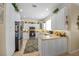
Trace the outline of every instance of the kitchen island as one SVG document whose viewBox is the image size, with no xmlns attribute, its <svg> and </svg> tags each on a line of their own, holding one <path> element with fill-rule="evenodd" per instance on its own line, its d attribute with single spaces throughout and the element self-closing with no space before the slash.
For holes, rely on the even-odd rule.
<svg viewBox="0 0 79 59">
<path fill-rule="evenodd" d="M 55 56 L 60 55 L 64 53 L 67 53 L 68 50 L 66 49 L 68 49 L 67 44 L 67 38 L 66 37 L 62 37 L 53 35 L 49 36 L 50 35 L 41 35 L 41 36 L 38 40 L 39 43 L 38 44 L 39 52 L 41 56 Z"/>
</svg>

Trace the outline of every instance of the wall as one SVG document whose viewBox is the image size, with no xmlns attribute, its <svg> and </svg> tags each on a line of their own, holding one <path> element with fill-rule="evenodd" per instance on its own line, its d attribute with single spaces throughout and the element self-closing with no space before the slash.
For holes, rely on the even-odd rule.
<svg viewBox="0 0 79 59">
<path fill-rule="evenodd" d="M 22 29 L 26 29 L 29 30 L 29 27 L 33 27 L 32 26 L 36 28 L 34 29 L 40 29 L 40 25 L 38 24 L 24 24 L 24 28 Z M 29 32 L 26 33 L 25 31 L 23 34 L 23 39 L 29 39 Z M 38 33 L 36 31 L 36 37 L 38 37 Z"/>
<path fill-rule="evenodd" d="M 70 4 L 68 7 L 69 14 L 68 19 L 69 17 L 69 28 L 70 34 L 70 38 L 69 42 L 70 46 L 69 48 L 71 48 L 68 50 L 72 51 L 76 51 L 75 50 L 79 49 L 79 31 L 76 24 L 77 20 L 77 16 L 79 16 L 79 6 L 77 6 L 74 4 Z"/>
<path fill-rule="evenodd" d="M 6 10 L 5 17 L 5 33 L 6 47 L 6 55 L 13 55 L 13 54 L 15 50 L 15 20 L 20 20 L 20 16 L 19 13 L 17 13 L 12 5 L 13 4 L 8 4 L 10 3 L 6 4 L 6 8 L 5 12 Z"/>
<path fill-rule="evenodd" d="M 2 8 L 3 8 L 2 12 L 3 11 L 1 15 L 0 16 L 0 56 L 5 55 L 6 55 L 5 47 L 6 49 L 5 42 L 6 44 L 5 39 L 5 33 L 4 29 L 5 31 L 4 26 L 5 28 L 4 23 L 4 19 L 5 13 L 4 15 L 5 6 L 4 4 Z M 0 11 L 1 11 L 1 10 L 0 9 Z"/>
<path fill-rule="evenodd" d="M 4 24 L 2 24 L 4 23 L 0 24 L 0 56 L 3 55 L 5 55 L 5 44 L 4 33 Z"/>
</svg>

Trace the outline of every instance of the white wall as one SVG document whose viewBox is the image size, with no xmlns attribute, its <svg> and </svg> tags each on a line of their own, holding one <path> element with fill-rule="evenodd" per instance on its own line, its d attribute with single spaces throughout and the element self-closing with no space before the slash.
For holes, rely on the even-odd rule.
<svg viewBox="0 0 79 59">
<path fill-rule="evenodd" d="M 79 6 L 74 5 L 76 4 L 72 4 L 68 6 L 69 16 L 68 15 L 69 21 L 69 25 L 70 37 L 69 43 L 70 45 L 70 51 L 74 51 L 78 49 L 79 49 L 79 31 L 77 27 L 77 23 L 76 25 L 77 21 L 77 17 L 79 16 Z"/>
<path fill-rule="evenodd" d="M 1 14 L 0 21 L 0 56 L 5 55 L 6 55 L 6 47 L 5 44 L 6 46 L 5 35 L 5 31 L 4 26 L 5 28 L 4 22 L 5 16 L 4 18 L 5 14 L 4 15 L 5 11 L 5 4 L 3 7 L 3 12 L 2 13 L 4 14 Z"/>
<path fill-rule="evenodd" d="M 34 29 L 40 29 L 40 25 L 38 24 L 24 24 L 24 28 L 22 29 L 26 29 L 29 30 L 29 27 L 33 27 L 32 26 L 36 28 Z M 23 35 L 23 39 L 29 39 L 29 32 L 24 32 Z M 38 37 L 38 33 L 36 31 L 36 37 Z"/>
<path fill-rule="evenodd" d="M 13 54 L 15 50 L 15 20 L 20 20 L 20 16 L 19 13 L 17 13 L 12 5 L 13 4 L 6 4 L 6 8 L 5 12 L 6 10 L 5 17 L 5 33 L 6 47 L 6 55 L 13 55 Z"/>
<path fill-rule="evenodd" d="M 5 55 L 5 51 L 6 53 L 5 48 L 5 44 L 4 33 L 4 24 L 2 24 L 4 23 L 0 24 L 0 56 L 3 55 Z"/>
</svg>

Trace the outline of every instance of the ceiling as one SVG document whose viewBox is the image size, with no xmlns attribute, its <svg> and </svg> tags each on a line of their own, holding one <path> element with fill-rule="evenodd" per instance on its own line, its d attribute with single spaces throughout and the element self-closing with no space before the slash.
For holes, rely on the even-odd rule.
<svg viewBox="0 0 79 59">
<path fill-rule="evenodd" d="M 62 6 L 62 4 L 60 3 L 19 3 L 17 4 L 20 10 L 20 14 L 22 19 L 43 19 L 50 15 L 53 10 L 60 6 Z"/>
</svg>

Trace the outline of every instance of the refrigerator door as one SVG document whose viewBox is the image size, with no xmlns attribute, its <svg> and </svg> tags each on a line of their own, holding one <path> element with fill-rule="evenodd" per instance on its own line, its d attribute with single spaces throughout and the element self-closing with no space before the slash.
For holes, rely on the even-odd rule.
<svg viewBox="0 0 79 59">
<path fill-rule="evenodd" d="M 16 21 L 15 24 L 15 51 L 19 51 L 21 49 L 22 45 L 22 40 L 23 36 L 22 32 L 23 26 L 23 22 L 19 21 Z"/>
</svg>

